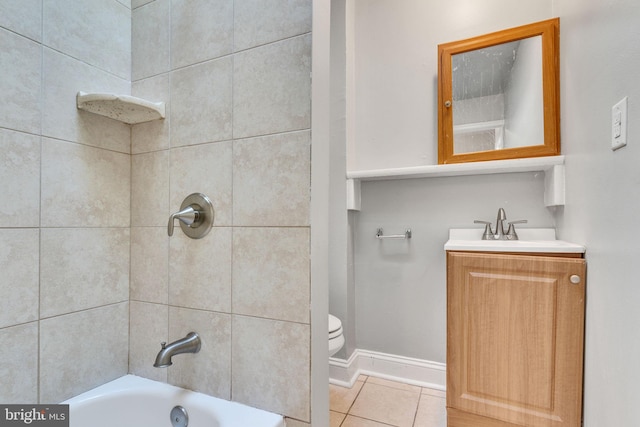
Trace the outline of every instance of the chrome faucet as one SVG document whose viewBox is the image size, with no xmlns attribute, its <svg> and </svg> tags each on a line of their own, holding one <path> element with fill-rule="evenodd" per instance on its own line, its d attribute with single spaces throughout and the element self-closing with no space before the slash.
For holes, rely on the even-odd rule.
<svg viewBox="0 0 640 427">
<path fill-rule="evenodd" d="M 190 332 L 186 337 L 173 342 L 168 345 L 164 342 L 161 343 L 161 349 L 157 356 L 153 366 L 158 368 L 167 367 L 172 365 L 172 356 L 184 353 L 196 353 L 200 351 L 201 347 L 201 341 L 199 335 L 194 332 Z"/>
<path fill-rule="evenodd" d="M 504 222 L 506 219 L 506 214 L 503 208 L 499 208 L 497 215 L 496 223 L 496 227 L 494 237 L 495 240 L 505 240 Z"/>
<path fill-rule="evenodd" d="M 491 227 L 491 222 L 487 221 L 475 220 L 474 223 L 485 224 L 485 229 L 483 233 L 482 240 L 518 240 L 518 236 L 515 229 L 514 224 L 518 224 L 527 223 L 527 220 L 521 220 L 508 222 L 508 228 L 506 233 L 504 229 L 504 222 L 507 220 L 505 211 L 503 208 L 499 208 L 496 221 L 495 234 Z"/>
</svg>

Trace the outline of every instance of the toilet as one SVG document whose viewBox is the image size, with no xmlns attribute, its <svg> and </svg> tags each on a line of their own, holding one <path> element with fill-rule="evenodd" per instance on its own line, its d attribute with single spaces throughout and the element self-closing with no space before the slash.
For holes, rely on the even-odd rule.
<svg viewBox="0 0 640 427">
<path fill-rule="evenodd" d="M 341 321 L 336 317 L 330 314 L 329 315 L 328 322 L 329 326 L 328 330 L 329 334 L 329 357 L 331 357 L 339 351 L 343 346 L 345 342 Z"/>
</svg>

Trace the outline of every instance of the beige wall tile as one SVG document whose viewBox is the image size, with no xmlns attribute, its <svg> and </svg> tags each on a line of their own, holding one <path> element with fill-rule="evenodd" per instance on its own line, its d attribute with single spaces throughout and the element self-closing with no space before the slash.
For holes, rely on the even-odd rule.
<svg viewBox="0 0 640 427">
<path fill-rule="evenodd" d="M 43 40 L 44 44 L 68 55 L 125 79 L 130 79 L 131 71 L 131 10 L 122 4 L 112 0 L 96 0 L 79 2 L 75 0 L 44 0 L 43 15 L 44 19 Z"/>
<path fill-rule="evenodd" d="M 132 67 L 131 80 L 137 80 L 170 71 L 170 29 L 171 17 L 170 0 L 157 0 L 135 9 L 132 13 Z"/>
<path fill-rule="evenodd" d="M 130 94 L 130 84 L 128 79 L 122 79 L 97 69 L 87 64 L 50 49 L 44 48 L 44 97 L 42 127 L 42 135 L 126 153 L 130 153 L 130 126 L 115 120 L 77 109 L 76 96 L 79 91 L 103 93 Z"/>
<path fill-rule="evenodd" d="M 240 138 L 310 128 L 310 103 L 311 35 L 304 35 L 235 54 L 233 72 L 233 138 Z"/>
<path fill-rule="evenodd" d="M 161 227 L 131 227 L 131 263 L 130 296 L 131 300 L 136 300 L 164 304 L 168 304 L 169 239 L 166 226 Z"/>
<path fill-rule="evenodd" d="M 2 78 L 0 78 L 0 93 L 2 93 L 2 102 L 0 102 L 0 127 L 33 133 L 40 133 L 41 109 L 40 100 L 41 96 L 42 80 L 41 74 L 42 52 L 40 45 L 30 40 L 0 28 L 0 66 L 2 70 Z"/>
<path fill-rule="evenodd" d="M 170 97 L 169 74 L 161 75 L 137 81 L 132 83 L 132 95 L 155 102 L 165 102 L 165 118 L 160 120 L 155 120 L 131 126 L 131 153 L 135 154 L 166 149 L 170 147 L 170 130 L 169 126 L 170 120 Z"/>
<path fill-rule="evenodd" d="M 6 344 L 0 347 L 0 358 L 2 362 L 0 366 L 0 378 L 2 378 L 2 385 L 0 389 L 0 401 L 4 404 L 38 403 L 38 355 L 37 351 L 38 345 L 38 322 L 33 322 L 0 330 L 0 341 Z"/>
<path fill-rule="evenodd" d="M 310 295 L 309 230 L 305 228 L 250 228 L 233 228 L 233 313 L 304 323 L 309 323 Z"/>
<path fill-rule="evenodd" d="M 226 55 L 232 53 L 233 37 L 234 33 L 233 26 L 234 0 L 182 0 L 172 1 L 171 52 L 171 64 L 174 69 Z"/>
<path fill-rule="evenodd" d="M 131 0 L 132 8 L 136 8 L 156 0 Z"/>
<path fill-rule="evenodd" d="M 312 0 L 236 0 L 234 4 L 234 37 L 235 51 L 238 51 L 265 44 L 306 33 L 311 31 L 312 11 Z"/>
<path fill-rule="evenodd" d="M 0 229 L 0 270 L 2 274 L 0 282 L 0 328 L 38 320 L 39 288 L 39 231 L 35 229 Z"/>
<path fill-rule="evenodd" d="M 72 228 L 68 229 L 41 229 L 41 254 L 40 313 L 41 317 L 48 317 L 124 301 L 129 298 L 129 237 L 130 233 L 128 228 L 93 228 L 87 229 Z"/>
<path fill-rule="evenodd" d="M 197 332 L 201 338 L 201 350 L 195 354 L 178 355 L 174 357 L 173 364 L 169 370 L 168 381 L 172 384 L 229 400 L 231 393 L 231 315 L 218 313 L 174 307 L 170 307 L 168 343 L 183 338 L 190 332 Z"/>
<path fill-rule="evenodd" d="M 169 309 L 167 305 L 154 304 L 132 301 L 130 304 L 129 373 L 158 381 L 166 382 L 168 370 L 163 368 L 155 368 L 153 365 L 157 354 L 161 348 L 160 342 L 168 341 L 168 328 L 169 324 L 168 317 Z"/>
<path fill-rule="evenodd" d="M 0 204 L 0 227 L 39 227 L 40 199 L 40 137 L 23 133 L 0 129 L 0 145 L 2 152 L 0 159 L 0 199 L 4 202 Z"/>
<path fill-rule="evenodd" d="M 169 203 L 169 150 L 132 155 L 131 186 L 131 226 L 166 226 L 170 214 Z"/>
<path fill-rule="evenodd" d="M 242 140 L 234 141 L 233 188 L 233 211 L 234 225 L 291 226 L 309 226 L 310 192 L 310 135 L 308 131 L 303 131 Z"/>
<path fill-rule="evenodd" d="M 231 309 L 231 270 L 232 234 L 230 228 L 215 227 L 203 239 L 192 239 L 188 237 L 180 230 L 176 230 L 170 240 L 169 272 L 170 276 L 169 291 L 169 303 L 176 306 L 229 313 Z"/>
<path fill-rule="evenodd" d="M 2 0 L 0 3 L 0 26 L 8 29 L 31 39 L 35 41 L 40 42 L 42 38 L 42 0 L 24 0 L 20 1 Z"/>
<path fill-rule="evenodd" d="M 88 227 L 92 226 L 113 227 L 128 227 L 130 223 L 130 171 L 131 163 L 129 155 L 57 140 L 42 138 L 42 167 L 41 226 L 46 227 Z"/>
<path fill-rule="evenodd" d="M 294 418 L 306 422 L 310 421 L 310 358 L 309 354 L 310 338 L 310 325 L 233 315 L 232 361 L 232 399 L 236 401 Z"/>
<path fill-rule="evenodd" d="M 128 357 L 129 303 L 121 303 L 43 320 L 40 323 L 40 402 L 59 402 L 126 374 L 128 370 Z"/>
<path fill-rule="evenodd" d="M 172 149 L 170 155 L 170 186 L 171 190 L 170 203 L 170 213 L 179 211 L 181 204 L 186 197 L 193 193 L 202 193 L 209 197 L 212 202 L 214 210 L 214 226 L 232 226 L 232 143 L 228 141 L 176 149 Z"/>
<path fill-rule="evenodd" d="M 172 72 L 171 79 L 171 143 L 173 147 L 191 145 L 232 139 L 232 58 L 228 57 L 199 64 Z"/>
</svg>

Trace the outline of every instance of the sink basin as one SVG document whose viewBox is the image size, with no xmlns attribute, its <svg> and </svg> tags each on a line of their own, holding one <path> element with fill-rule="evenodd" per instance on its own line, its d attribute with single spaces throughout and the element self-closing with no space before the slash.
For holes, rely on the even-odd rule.
<svg viewBox="0 0 640 427">
<path fill-rule="evenodd" d="M 586 249 L 584 246 L 555 239 L 555 229 L 550 228 L 538 229 L 528 229 L 524 228 L 516 230 L 520 240 L 482 240 L 484 228 L 478 228 L 476 229 L 451 229 L 449 233 L 449 239 L 445 245 L 445 250 L 450 251 L 454 250 L 465 251 L 494 252 L 546 253 L 584 253 Z"/>
</svg>

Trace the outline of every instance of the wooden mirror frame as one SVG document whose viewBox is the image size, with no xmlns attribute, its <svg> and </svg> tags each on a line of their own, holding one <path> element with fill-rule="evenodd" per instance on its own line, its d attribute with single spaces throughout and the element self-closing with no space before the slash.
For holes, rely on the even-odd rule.
<svg viewBox="0 0 640 427">
<path fill-rule="evenodd" d="M 459 41 L 438 45 L 439 65 L 438 84 L 438 164 L 484 161 L 559 155 L 560 151 L 559 53 L 559 18 L 552 19 Z M 452 94 L 452 55 L 453 55 L 537 36 L 542 36 L 542 57 L 544 144 L 458 154 L 454 154 Z"/>
</svg>

